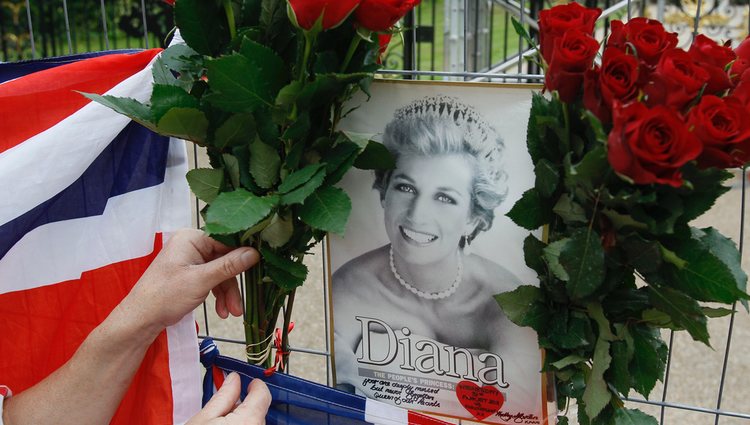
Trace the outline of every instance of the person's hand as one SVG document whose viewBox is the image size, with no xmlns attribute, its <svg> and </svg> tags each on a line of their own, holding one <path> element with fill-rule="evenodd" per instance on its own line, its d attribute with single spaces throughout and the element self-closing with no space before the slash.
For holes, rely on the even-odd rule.
<svg viewBox="0 0 750 425">
<path fill-rule="evenodd" d="M 180 230 L 172 236 L 119 307 L 128 310 L 126 317 L 138 318 L 141 326 L 157 334 L 167 327 L 174 324 L 201 304 L 212 290 L 216 298 L 216 311 L 220 317 L 225 318 L 230 314 L 240 316 L 243 311 L 236 275 L 246 270 L 258 262 L 259 254 L 254 249 L 246 247 L 232 249 L 214 240 L 198 230 Z"/>
<path fill-rule="evenodd" d="M 216 392 L 203 409 L 188 421 L 186 425 L 260 425 L 265 424 L 265 417 L 271 401 L 271 395 L 265 383 L 258 379 L 253 380 L 248 387 L 248 393 L 244 401 L 236 406 L 236 402 L 240 396 L 241 382 L 240 376 L 233 372 L 228 375 L 220 389 Z"/>
</svg>

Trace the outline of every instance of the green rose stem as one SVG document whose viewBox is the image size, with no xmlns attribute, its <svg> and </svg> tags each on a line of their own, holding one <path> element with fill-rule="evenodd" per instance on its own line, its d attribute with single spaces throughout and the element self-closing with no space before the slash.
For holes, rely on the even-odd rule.
<svg viewBox="0 0 750 425">
<path fill-rule="evenodd" d="M 231 0 L 224 0 L 223 3 L 224 10 L 226 15 L 230 34 L 232 40 L 236 37 L 236 30 L 234 13 Z"/>
<path fill-rule="evenodd" d="M 303 31 L 305 42 L 304 51 L 301 64 L 300 65 L 298 80 L 302 84 L 305 80 L 307 73 L 308 64 L 312 48 L 313 43 L 318 32 L 310 31 Z"/>
<path fill-rule="evenodd" d="M 349 64 L 353 56 L 357 49 L 362 38 L 361 34 L 358 31 L 355 37 L 353 37 L 351 41 L 347 52 L 343 62 L 340 69 L 340 73 L 344 73 L 348 67 Z"/>
</svg>

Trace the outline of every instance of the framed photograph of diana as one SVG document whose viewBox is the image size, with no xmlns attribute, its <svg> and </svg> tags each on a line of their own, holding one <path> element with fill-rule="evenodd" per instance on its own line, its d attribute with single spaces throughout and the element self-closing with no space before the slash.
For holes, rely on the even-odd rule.
<svg viewBox="0 0 750 425">
<path fill-rule="evenodd" d="M 533 167 L 525 146 L 525 134 L 534 86 L 489 84 L 379 81 L 372 84 L 372 97 L 342 121 L 342 130 L 370 134 L 396 157 L 396 168 L 387 172 L 353 170 L 339 183 L 352 199 L 352 211 L 344 237 L 329 237 L 328 260 L 333 315 L 334 379 L 338 388 L 406 408 L 475 422 L 506 424 L 546 424 L 555 414 L 547 410 L 546 384 L 541 373 L 542 357 L 534 331 L 516 326 L 505 317 L 492 295 L 515 289 L 519 284 L 536 282 L 536 276 L 524 263 L 522 248 L 527 233 L 504 216 L 523 192 L 534 185 Z"/>
</svg>

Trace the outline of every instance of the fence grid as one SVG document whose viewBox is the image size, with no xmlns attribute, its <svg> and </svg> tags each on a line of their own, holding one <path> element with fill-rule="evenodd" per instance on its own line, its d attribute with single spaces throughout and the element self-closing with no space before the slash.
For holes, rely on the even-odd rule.
<svg viewBox="0 0 750 425">
<path fill-rule="evenodd" d="M 525 46 L 521 37 L 516 37 L 510 23 L 511 17 L 523 23 L 534 38 L 536 31 L 536 13 L 549 5 L 539 0 L 424 0 L 421 5 L 404 19 L 404 34 L 386 53 L 382 75 L 391 78 L 531 83 L 540 83 L 544 78 L 537 66 L 525 59 L 535 51 L 535 46 Z M 0 3 L 0 60 L 15 61 L 101 50 L 160 46 L 173 25 L 170 8 L 161 2 L 140 0 L 101 0 L 94 9 L 82 0 L 5 0 Z M 604 10 L 598 25 L 599 36 L 606 37 L 611 19 L 629 19 L 633 16 L 650 16 L 671 24 L 688 44 L 701 29 L 716 39 L 734 39 L 734 44 L 746 36 L 750 27 L 750 9 L 746 0 L 704 0 L 674 1 L 656 0 L 652 2 L 624 0 L 614 3 L 610 0 L 598 3 Z M 703 419 L 712 417 L 714 425 L 731 418 L 750 420 L 750 403 L 745 404 L 743 412 L 724 409 L 722 403 L 726 395 L 733 337 L 737 328 L 736 317 L 733 313 L 729 320 L 725 345 L 715 349 L 722 352 L 722 361 L 715 401 L 708 407 L 670 401 L 668 391 L 672 382 L 673 355 L 678 349 L 674 331 L 668 334 L 669 358 L 659 400 L 626 397 L 625 402 L 656 408 L 660 424 L 665 424 L 667 411 L 699 412 Z M 327 273 L 323 272 L 320 279 L 323 308 L 320 319 L 324 325 L 323 348 L 292 346 L 291 351 L 321 358 L 325 363 L 324 381 L 331 382 L 330 312 Z M 739 207 L 739 248 L 742 255 L 745 222 L 746 174 L 743 168 L 736 189 L 740 191 Z M 204 304 L 201 337 L 211 337 L 220 342 L 244 347 L 244 341 L 211 332 L 209 308 Z M 193 167 L 199 167 L 200 151 L 193 145 Z M 201 223 L 199 200 L 195 200 L 195 223 Z M 666 15 L 679 12 L 685 15 L 677 19 Z M 596 0 L 586 0 L 587 7 L 597 5 Z M 323 248 L 321 259 L 325 271 L 326 257 Z"/>
</svg>

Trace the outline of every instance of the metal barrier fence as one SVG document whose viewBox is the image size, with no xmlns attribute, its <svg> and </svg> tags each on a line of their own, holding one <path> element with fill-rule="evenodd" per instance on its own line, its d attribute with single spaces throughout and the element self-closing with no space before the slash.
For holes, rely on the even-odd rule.
<svg viewBox="0 0 750 425">
<path fill-rule="evenodd" d="M 535 50 L 513 32 L 510 18 L 515 17 L 535 36 L 537 11 L 550 5 L 539 0 L 423 0 L 421 5 L 405 18 L 403 38 L 396 41 L 386 54 L 382 74 L 390 78 L 536 83 L 544 80 L 538 68 L 524 59 Z M 1 0 L 0 5 L 0 60 L 13 61 L 99 50 L 161 46 L 173 24 L 169 6 L 154 0 Z M 634 397 L 626 399 L 628 406 L 639 408 L 659 418 L 660 424 L 747 424 L 750 418 L 750 376 L 750 318 L 741 308 L 739 313 L 712 322 L 710 328 L 715 347 L 712 351 L 690 340 L 686 334 L 669 332 L 664 334 L 669 344 L 670 356 L 663 385 L 657 386 L 648 401 Z M 698 31 L 718 40 L 733 40 L 734 45 L 746 36 L 750 27 L 750 8 L 747 0 L 655 0 L 651 2 L 585 0 L 589 7 L 597 4 L 605 10 L 598 27 L 600 38 L 607 35 L 610 20 L 644 16 L 660 19 L 672 31 L 679 32 L 682 46 L 687 45 Z M 311 270 L 310 278 L 298 293 L 294 311 L 298 324 L 290 338 L 295 352 L 290 367 L 291 372 L 317 381 L 330 383 L 330 323 L 325 251 L 321 248 L 309 263 Z M 744 236 L 746 177 L 743 169 L 733 181 L 734 187 L 698 225 L 713 225 L 737 241 L 742 252 Z M 210 336 L 217 340 L 223 352 L 236 357 L 243 357 L 244 345 L 241 323 L 228 327 L 203 305 L 200 336 Z M 205 161 L 193 144 L 193 166 L 200 167 Z M 196 224 L 200 223 L 200 215 L 196 213 Z"/>
</svg>

